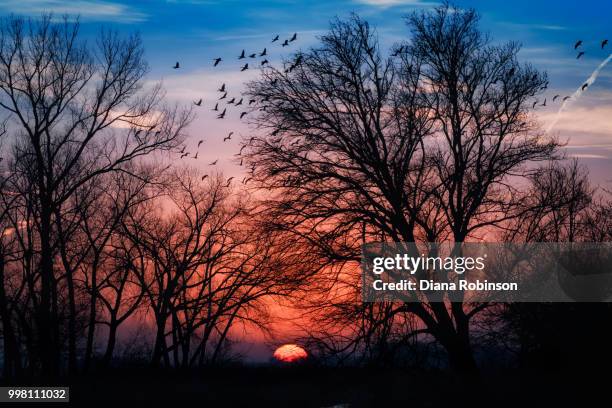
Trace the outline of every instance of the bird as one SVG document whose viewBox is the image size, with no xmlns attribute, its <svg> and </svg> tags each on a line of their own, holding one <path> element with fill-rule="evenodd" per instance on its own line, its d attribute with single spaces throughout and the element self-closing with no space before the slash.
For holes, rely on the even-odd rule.
<svg viewBox="0 0 612 408">
<path fill-rule="evenodd" d="M 585 53 L 586 52 L 581 52 L 583 51 L 579 52 L 576 58 L 576 59 L 580 59 Z"/>
<path fill-rule="evenodd" d="M 232 98 L 232 99 L 227 102 L 227 104 L 231 104 L 235 103 L 235 97 Z"/>
<path fill-rule="evenodd" d="M 603 50 L 608 43 L 608 39 L 604 39 L 601 43 L 601 47 Z"/>
<path fill-rule="evenodd" d="M 203 142 L 203 140 L 200 140 L 197 145 L 198 149 L 200 146 Z"/>
<path fill-rule="evenodd" d="M 240 150 L 238 154 L 239 155 L 241 155 L 243 150 L 244 150 L 245 147 L 246 149 L 246 145 L 243 145 Z M 242 160 L 241 161 L 242 163 Z"/>
<path fill-rule="evenodd" d="M 221 100 L 226 98 L 227 96 L 227 92 L 226 92 L 217 100 Z"/>
<path fill-rule="evenodd" d="M 242 51 L 239 57 L 237 58 L 240 59 L 244 59 L 245 57 L 245 50 L 242 50 Z"/>
<path fill-rule="evenodd" d="M 242 98 L 234 105 L 237 106 L 242 105 L 243 101 L 243 98 Z"/>
<path fill-rule="evenodd" d="M 289 44 L 288 40 L 285 40 L 282 44 L 283 47 L 290 45 Z"/>
<path fill-rule="evenodd" d="M 196 152 L 195 156 L 192 158 L 197 159 L 198 155 L 199 152 Z"/>
<path fill-rule="evenodd" d="M 219 119 L 223 119 L 226 113 L 226 109 L 225 109 L 216 117 Z"/>
<path fill-rule="evenodd" d="M 256 58 L 257 54 L 255 53 L 251 54 L 250 53 L 249 58 Z"/>
<path fill-rule="evenodd" d="M 546 105 L 547 100 L 545 97 L 543 104 L 542 102 L 541 106 L 545 107 Z"/>
<path fill-rule="evenodd" d="M 295 41 L 297 38 L 297 33 L 294 33 L 292 37 L 288 40 L 291 42 Z"/>
<path fill-rule="evenodd" d="M 246 175 L 244 179 L 243 177 L 242 184 L 247 184 L 249 180 L 250 181 L 253 178 L 249 177 L 246 177 Z"/>
<path fill-rule="evenodd" d="M 180 157 L 181 159 L 188 156 L 189 154 L 189 152 L 185 152 L 187 153 L 183 153 Z"/>
<path fill-rule="evenodd" d="M 267 55 L 267 48 L 264 48 L 262 52 L 261 52 L 259 56 L 262 57 Z"/>
<path fill-rule="evenodd" d="M 552 100 L 554 103 L 556 99 L 560 97 L 561 96 L 557 94 L 557 95 L 554 96 Z"/>
<path fill-rule="evenodd" d="M 179 62 L 175 62 L 177 63 L 173 66 L 173 69 L 179 69 L 180 67 L 180 66 Z"/>
<path fill-rule="evenodd" d="M 214 64 L 213 66 L 215 67 L 223 60 L 221 59 L 223 58 L 219 57 L 214 59 L 213 58 Z"/>
<path fill-rule="evenodd" d="M 581 91 L 584 91 L 589 85 L 590 84 L 586 83 L 582 86 Z"/>
<path fill-rule="evenodd" d="M 202 98 L 201 98 L 197 101 L 198 102 L 194 101 L 194 105 L 199 106 L 201 106 L 202 102 Z"/>
<path fill-rule="evenodd" d="M 216 159 L 216 160 L 208 164 L 210 165 L 213 166 L 211 165 L 216 165 L 218 161 L 218 159 Z"/>
<path fill-rule="evenodd" d="M 215 111 L 218 111 L 218 103 L 216 103 L 214 108 L 211 110 Z"/>
<path fill-rule="evenodd" d="M 183 146 L 181 151 L 179 153 L 183 154 L 185 152 L 186 146 Z"/>
<path fill-rule="evenodd" d="M 248 103 L 250 105 L 251 105 L 257 101 L 254 99 L 250 99 Z"/>
<path fill-rule="evenodd" d="M 574 48 L 575 49 L 576 49 L 582 45 L 583 43 L 583 41 L 581 40 L 579 40 L 575 43 Z"/>
<path fill-rule="evenodd" d="M 248 63 L 246 63 L 241 69 L 240 71 L 242 72 L 248 69 Z"/>
<path fill-rule="evenodd" d="M 536 106 L 538 102 L 537 100 L 533 102 L 532 108 L 534 109 Z"/>
<path fill-rule="evenodd" d="M 273 43 L 279 40 L 279 35 L 276 35 L 271 42 Z"/>
<path fill-rule="evenodd" d="M 203 181 L 209 176 L 206 174 L 202 176 L 201 180 Z"/>
<path fill-rule="evenodd" d="M 266 59 L 265 59 L 261 61 L 260 65 L 262 66 L 269 63 L 270 62 Z"/>
<path fill-rule="evenodd" d="M 243 164 L 243 160 L 245 159 L 241 158 L 239 165 L 242 166 Z"/>
<path fill-rule="evenodd" d="M 231 133 L 226 137 L 223 139 L 223 143 L 224 142 L 228 140 L 231 140 L 231 135 L 232 137 L 233 132 L 229 132 Z"/>
<path fill-rule="evenodd" d="M 249 113 L 247 112 L 242 112 L 240 115 L 240 119 L 241 119 Z"/>
<path fill-rule="evenodd" d="M 228 177 L 227 184 L 225 186 L 226 188 L 230 186 L 231 182 L 234 178 L 233 176 L 229 178 Z"/>
<path fill-rule="evenodd" d="M 218 90 L 218 92 L 225 92 L 226 90 L 226 86 L 224 82 L 221 87 Z"/>
<path fill-rule="evenodd" d="M 565 96 L 563 99 L 564 102 L 572 97 L 570 96 Z"/>
</svg>

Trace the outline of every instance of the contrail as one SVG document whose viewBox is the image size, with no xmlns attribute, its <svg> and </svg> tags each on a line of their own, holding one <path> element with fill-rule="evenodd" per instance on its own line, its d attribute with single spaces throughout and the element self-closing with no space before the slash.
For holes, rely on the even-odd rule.
<svg viewBox="0 0 612 408">
<path fill-rule="evenodd" d="M 585 83 L 581 84 L 579 88 L 572 94 L 570 98 L 563 102 L 556 115 L 554 119 L 546 129 L 546 133 L 549 133 L 554 127 L 556 125 L 565 109 L 581 96 L 586 90 L 582 92 L 582 88 L 586 82 L 589 86 L 589 87 L 595 82 L 600 72 L 612 59 L 612 54 L 610 54 L 593 72 L 590 76 Z"/>
</svg>

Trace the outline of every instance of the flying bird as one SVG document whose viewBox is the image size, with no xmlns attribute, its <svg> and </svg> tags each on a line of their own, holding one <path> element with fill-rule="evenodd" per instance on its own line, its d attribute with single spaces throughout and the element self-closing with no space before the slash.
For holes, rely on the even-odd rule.
<svg viewBox="0 0 612 408">
<path fill-rule="evenodd" d="M 223 143 L 224 142 L 228 140 L 231 140 L 231 135 L 232 137 L 233 132 L 229 132 L 231 133 L 226 137 L 223 139 Z"/>
<path fill-rule="evenodd" d="M 237 58 L 240 59 L 244 59 L 245 57 L 245 50 L 242 50 L 242 51 L 239 57 Z"/>
<path fill-rule="evenodd" d="M 194 105 L 199 106 L 201 106 L 203 100 L 202 99 L 201 97 L 197 102 L 195 101 L 194 100 Z"/>
<path fill-rule="evenodd" d="M 189 152 L 185 152 L 187 153 L 183 153 L 180 157 L 181 159 L 188 156 L 189 154 Z"/>
<path fill-rule="evenodd" d="M 202 176 L 201 180 L 203 181 L 209 176 L 206 174 Z"/>
<path fill-rule="evenodd" d="M 538 102 L 537 100 L 533 102 L 532 109 L 536 109 L 535 108 Z"/>
<path fill-rule="evenodd" d="M 250 105 L 251 105 L 257 101 L 254 99 L 250 99 L 248 103 Z"/>
<path fill-rule="evenodd" d="M 269 63 L 270 62 L 266 59 L 265 59 L 261 61 L 260 65 L 262 66 Z"/>
<path fill-rule="evenodd" d="M 197 159 L 198 155 L 199 152 L 196 152 L 195 156 L 192 158 Z"/>
<path fill-rule="evenodd" d="M 211 110 L 215 111 L 218 111 L 218 103 L 216 103 L 214 108 Z"/>
<path fill-rule="evenodd" d="M 267 55 L 267 48 L 264 48 L 264 49 L 260 54 L 259 56 L 262 57 Z"/>
<path fill-rule="evenodd" d="M 215 67 L 223 60 L 221 59 L 223 58 L 219 57 L 214 59 L 213 58 L 214 64 L 213 66 Z"/>
<path fill-rule="evenodd" d="M 243 150 L 244 150 L 245 147 L 246 149 L 246 145 L 243 145 L 240 150 L 238 154 L 239 155 L 241 155 Z M 242 163 L 242 160 L 241 161 Z"/>
<path fill-rule="evenodd" d="M 211 165 L 216 165 L 218 161 L 218 159 L 216 159 L 216 160 L 208 164 L 210 165 L 213 166 Z"/>
<path fill-rule="evenodd" d="M 221 87 L 218 90 L 218 92 L 225 92 L 226 90 L 226 86 L 224 82 Z"/>
<path fill-rule="evenodd" d="M 240 71 L 242 72 L 248 69 L 248 63 L 246 63 L 241 69 Z"/>
<path fill-rule="evenodd" d="M 279 40 L 279 35 L 276 35 L 271 42 L 273 43 Z"/>
<path fill-rule="evenodd" d="M 240 115 L 240 119 L 241 119 L 249 113 L 247 112 L 242 112 Z"/>
<path fill-rule="evenodd" d="M 283 47 L 290 45 L 289 44 L 288 40 L 285 40 L 282 44 Z"/>
<path fill-rule="evenodd" d="M 225 109 L 216 117 L 219 119 L 223 119 L 226 113 L 226 109 Z"/>
<path fill-rule="evenodd" d="M 556 99 L 560 97 L 561 96 L 557 94 L 557 95 L 554 96 L 552 100 L 554 103 Z"/>
<path fill-rule="evenodd" d="M 575 49 L 576 49 L 582 45 L 583 43 L 583 41 L 581 40 L 579 40 L 575 43 L 574 48 Z"/>
<path fill-rule="evenodd" d="M 180 67 L 180 66 L 179 62 L 175 62 L 177 63 L 173 66 L 173 69 L 179 69 Z"/>
<path fill-rule="evenodd" d="M 243 101 L 243 98 L 242 98 L 234 105 L 237 106 L 242 105 Z"/>
<path fill-rule="evenodd" d="M 253 178 L 249 177 L 246 177 L 245 175 L 245 179 L 244 177 L 242 181 L 243 184 L 247 184 L 249 180 L 250 181 Z"/>
<path fill-rule="evenodd" d="M 292 37 L 289 40 L 289 42 L 292 42 L 296 40 L 297 38 L 297 33 L 294 33 Z"/>
<path fill-rule="evenodd" d="M 233 176 L 229 178 L 228 177 L 227 184 L 226 183 L 225 187 L 229 187 L 231 183 L 231 182 L 234 178 Z"/>
<path fill-rule="evenodd" d="M 583 51 L 579 52 L 576 58 L 576 59 L 580 59 L 585 53 L 586 52 L 581 52 Z"/>
<path fill-rule="evenodd" d="M 255 53 L 251 54 L 250 53 L 249 58 L 254 58 L 258 55 Z"/>
<path fill-rule="evenodd" d="M 564 102 L 571 98 L 571 96 L 565 96 L 563 99 Z"/>
<path fill-rule="evenodd" d="M 235 103 L 235 97 L 232 98 L 232 99 L 227 102 L 227 104 L 231 104 Z"/>
<path fill-rule="evenodd" d="M 584 91 L 589 85 L 590 84 L 586 83 L 582 86 L 581 91 Z"/>
<path fill-rule="evenodd" d="M 227 96 L 227 92 L 226 92 L 217 100 L 221 100 L 226 98 Z"/>
<path fill-rule="evenodd" d="M 545 98 L 543 103 L 540 105 L 544 107 L 548 105 L 546 105 L 547 99 Z"/>
<path fill-rule="evenodd" d="M 200 140 L 197 145 L 198 149 L 200 146 L 203 142 L 203 140 Z"/>
<path fill-rule="evenodd" d="M 608 43 L 608 39 L 604 39 L 601 43 L 601 47 L 603 50 Z"/>
</svg>

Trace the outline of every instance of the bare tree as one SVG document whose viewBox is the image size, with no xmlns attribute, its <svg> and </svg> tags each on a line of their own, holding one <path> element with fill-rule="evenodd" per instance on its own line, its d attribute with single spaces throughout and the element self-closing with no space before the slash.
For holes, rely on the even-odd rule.
<svg viewBox="0 0 612 408">
<path fill-rule="evenodd" d="M 358 309 L 367 320 L 369 305 L 355 305 L 359 286 L 355 265 L 360 259 L 360 244 L 375 240 L 442 242 L 460 243 L 484 229 L 502 225 L 523 212 L 511 179 L 529 175 L 527 164 L 553 157 L 557 143 L 541 134 L 529 114 L 530 99 L 545 87 L 546 77 L 527 65 L 517 62 L 518 45 L 491 46 L 488 38 L 477 29 L 478 14 L 444 5 L 432 11 L 413 14 L 408 20 L 412 33 L 411 43 L 398 47 L 396 60 L 382 57 L 370 25 L 355 16 L 349 22 L 335 21 L 319 47 L 297 54 L 284 71 L 271 68 L 264 70 L 262 78 L 250 84 L 250 95 L 260 101 L 254 121 L 267 135 L 250 140 L 247 155 L 259 185 L 277 194 L 262 203 L 271 226 L 287 233 L 303 251 L 318 253 L 326 266 L 317 265 L 315 287 L 328 300 L 328 311 L 347 316 L 343 321 L 350 322 Z M 402 315 L 417 316 L 422 324 L 409 326 L 436 339 L 448 353 L 450 365 L 457 370 L 474 371 L 476 367 L 470 343 L 470 319 L 485 306 L 472 307 L 462 302 L 447 304 L 426 301 L 392 306 L 381 304 L 375 315 L 386 317 L 369 325 L 366 333 L 374 333 L 390 319 L 406 322 Z M 338 286 L 346 299 L 336 304 L 329 299 L 336 299 Z"/>
<path fill-rule="evenodd" d="M 162 88 L 143 89 L 143 79 L 147 71 L 140 39 L 136 35 L 123 39 L 113 32 L 102 32 L 94 45 L 87 45 L 78 38 L 79 25 L 66 19 L 56 24 L 49 15 L 39 20 L 26 20 L 16 17 L 5 18 L 0 23 L 0 107 L 9 120 L 10 141 L 13 147 L 12 178 L 6 189 L 7 193 L 20 195 L 32 223 L 21 217 L 13 221 L 20 225 L 26 222 L 29 230 L 27 242 L 32 252 L 27 254 L 27 280 L 37 283 L 29 287 L 36 325 L 36 355 L 46 376 L 59 373 L 61 344 L 60 309 L 66 306 L 69 365 L 70 370 L 76 369 L 77 305 L 75 282 L 75 265 L 69 262 L 66 237 L 77 224 L 66 221 L 67 217 L 80 216 L 67 205 L 81 189 L 108 173 L 123 172 L 136 176 L 129 164 L 154 152 L 174 149 L 182 141 L 182 132 L 191 119 L 190 111 L 164 107 Z"/>
</svg>

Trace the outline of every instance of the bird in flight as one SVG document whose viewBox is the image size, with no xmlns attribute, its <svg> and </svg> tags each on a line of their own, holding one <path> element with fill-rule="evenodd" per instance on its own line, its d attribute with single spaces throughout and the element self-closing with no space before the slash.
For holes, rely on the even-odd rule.
<svg viewBox="0 0 612 408">
<path fill-rule="evenodd" d="M 247 63 L 241 68 L 241 72 L 242 72 L 248 69 L 248 63 Z"/>
<path fill-rule="evenodd" d="M 208 164 L 210 165 L 213 166 L 211 165 L 216 165 L 218 161 L 218 159 L 216 159 L 216 160 Z"/>
<path fill-rule="evenodd" d="M 583 43 L 583 41 L 581 40 L 579 40 L 575 43 L 574 48 L 575 49 L 576 49 L 582 45 Z"/>
<path fill-rule="evenodd" d="M 225 109 L 216 117 L 219 119 L 223 119 L 226 113 L 226 109 Z"/>
<path fill-rule="evenodd" d="M 251 54 L 250 53 L 249 58 L 256 58 L 257 54 L 255 53 Z"/>
<path fill-rule="evenodd" d="M 198 155 L 199 152 L 196 152 L 195 156 L 192 158 L 197 159 Z"/>
<path fill-rule="evenodd" d="M 547 99 L 545 98 L 543 103 L 540 105 L 544 107 L 548 105 L 546 105 Z"/>
<path fill-rule="evenodd" d="M 229 187 L 231 183 L 234 178 L 233 176 L 231 177 L 227 180 L 227 183 L 225 187 Z"/>
<path fill-rule="evenodd" d="M 177 63 L 173 66 L 173 69 L 179 69 L 180 67 L 180 66 L 179 62 L 175 62 Z"/>
<path fill-rule="evenodd" d="M 189 154 L 189 152 L 185 152 L 187 153 L 183 153 L 180 157 L 181 159 L 188 156 Z"/>
<path fill-rule="evenodd" d="M 224 82 L 221 87 L 218 90 L 218 92 L 225 92 L 226 90 L 226 86 Z"/>
<path fill-rule="evenodd" d="M 227 137 L 224 138 L 223 141 L 224 142 L 228 140 L 231 140 L 231 136 L 232 136 L 234 132 L 230 132 Z"/>
<path fill-rule="evenodd" d="M 583 51 L 579 52 L 576 58 L 576 59 L 580 59 L 585 53 L 586 52 L 581 52 Z"/>
<path fill-rule="evenodd" d="M 242 183 L 245 184 L 246 184 L 253 178 L 245 176 L 245 178 L 243 178 Z"/>
<path fill-rule="evenodd" d="M 220 100 L 225 99 L 227 96 L 227 92 L 226 92 L 218 99 Z"/>
<path fill-rule="evenodd" d="M 285 40 L 282 44 L 283 47 L 290 45 L 289 44 L 288 40 Z"/>
<path fill-rule="evenodd" d="M 536 106 L 538 102 L 537 100 L 533 102 L 532 108 L 535 109 Z"/>
<path fill-rule="evenodd" d="M 581 91 L 584 91 L 589 85 L 590 84 L 586 83 L 582 86 Z"/>
<path fill-rule="evenodd" d="M 216 58 L 212 61 L 214 61 L 214 65 L 212 66 L 216 67 L 222 60 L 222 58 L 220 57 Z"/>
<path fill-rule="evenodd" d="M 235 103 L 235 97 L 232 98 L 232 99 L 227 102 L 227 104 L 231 104 Z"/>
<path fill-rule="evenodd" d="M 279 40 L 279 35 L 277 35 L 273 38 L 272 43 L 273 43 Z"/>
<path fill-rule="evenodd" d="M 240 59 L 244 59 L 245 57 L 245 50 L 242 50 L 242 51 L 239 57 L 237 58 Z"/>
<path fill-rule="evenodd" d="M 269 63 L 270 62 L 266 59 L 265 59 L 261 61 L 260 65 L 262 66 Z"/>
<path fill-rule="evenodd" d="M 202 176 L 201 180 L 203 181 L 209 176 L 206 174 Z"/>
<path fill-rule="evenodd" d="M 608 39 L 604 39 L 601 43 L 601 47 L 603 50 L 608 43 Z"/>
<path fill-rule="evenodd" d="M 246 148 L 246 145 L 243 145 L 240 150 L 238 154 L 239 155 L 241 155 L 243 150 Z M 242 163 L 242 160 L 241 161 Z"/>
<path fill-rule="evenodd" d="M 216 103 L 214 108 L 211 110 L 215 111 L 218 111 L 218 103 Z"/>
<path fill-rule="evenodd" d="M 563 99 L 564 102 L 571 98 L 571 96 L 565 96 Z"/>
<path fill-rule="evenodd" d="M 556 99 L 560 97 L 561 96 L 557 94 L 557 95 L 554 96 L 552 100 L 554 103 Z"/>
<path fill-rule="evenodd" d="M 201 97 L 197 102 L 195 101 L 194 100 L 194 105 L 199 106 L 201 106 L 203 100 L 202 99 Z"/>
<path fill-rule="evenodd" d="M 197 145 L 198 149 L 200 146 L 203 142 L 203 140 L 200 140 Z"/>
<path fill-rule="evenodd" d="M 264 49 L 260 54 L 259 56 L 262 57 L 267 55 L 267 48 L 264 48 Z"/>
<path fill-rule="evenodd" d="M 240 119 L 241 119 L 245 116 L 246 116 L 248 112 L 242 112 L 240 115 Z"/>
<path fill-rule="evenodd" d="M 234 105 L 237 106 L 242 105 L 243 101 L 243 98 L 242 98 Z"/>
<path fill-rule="evenodd" d="M 250 105 L 251 105 L 257 101 L 254 99 L 250 99 L 248 103 Z"/>
<path fill-rule="evenodd" d="M 294 33 L 292 37 L 291 38 L 290 40 L 289 38 L 289 42 L 292 42 L 296 40 L 297 38 L 297 33 Z"/>
</svg>

